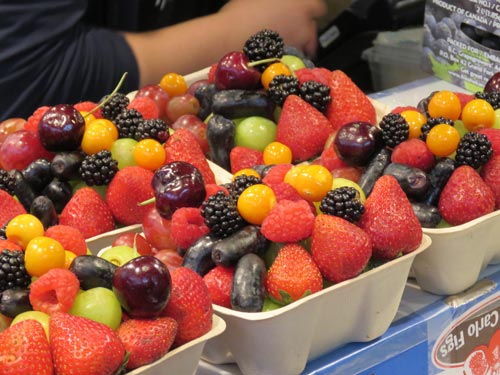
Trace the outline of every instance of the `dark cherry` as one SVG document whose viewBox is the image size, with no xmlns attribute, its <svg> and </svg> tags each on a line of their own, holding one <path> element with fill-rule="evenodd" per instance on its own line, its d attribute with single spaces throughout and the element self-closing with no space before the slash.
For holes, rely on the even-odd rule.
<svg viewBox="0 0 500 375">
<path fill-rule="evenodd" d="M 131 260 L 116 269 L 114 273 L 112 282 L 113 290 L 123 307 L 132 318 L 153 318 L 159 315 L 168 303 L 170 296 L 172 285 L 170 273 L 168 269 L 162 261 L 152 255 L 142 255 Z"/>
<path fill-rule="evenodd" d="M 495 72 L 489 79 L 485 85 L 484 90 L 484 92 L 496 92 L 500 91 L 500 72 Z"/>
<path fill-rule="evenodd" d="M 260 81 L 261 73 L 256 68 L 248 66 L 249 62 L 248 58 L 242 51 L 232 51 L 223 56 L 218 63 L 215 72 L 215 83 L 218 89 L 253 89 L 257 87 Z"/>
<path fill-rule="evenodd" d="M 371 158 L 383 145 L 381 130 L 368 122 L 359 122 L 353 122 L 343 125 L 336 134 L 334 141 L 334 146 L 339 158 L 343 160 L 346 164 L 353 166 L 362 166 L 368 163 Z"/>
<path fill-rule="evenodd" d="M 155 171 L 152 182 L 152 186 L 154 190 L 156 208 L 163 218 L 170 219 L 172 215 L 178 208 L 185 207 L 199 207 L 205 198 L 206 194 L 206 190 L 201 172 L 193 165 L 189 163 L 181 161 L 176 161 L 164 165 Z"/>
<path fill-rule="evenodd" d="M 38 128 L 38 132 L 41 143 L 47 150 L 59 152 L 62 151 L 72 151 L 78 149 L 81 143 L 84 134 L 85 122 L 80 112 L 70 105 L 66 104 L 59 104 L 48 109 L 41 119 Z"/>
</svg>

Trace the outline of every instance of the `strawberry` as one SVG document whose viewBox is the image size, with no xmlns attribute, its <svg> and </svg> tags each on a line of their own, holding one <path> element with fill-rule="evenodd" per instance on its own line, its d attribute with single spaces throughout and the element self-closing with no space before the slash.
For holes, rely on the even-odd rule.
<svg viewBox="0 0 500 375">
<path fill-rule="evenodd" d="M 327 118 L 319 111 L 297 95 L 288 95 L 284 103 L 277 126 L 276 141 L 280 142 L 291 148 L 293 161 L 296 162 L 307 160 L 313 158 L 321 153 L 328 138 L 333 131 L 333 129 Z"/>
<path fill-rule="evenodd" d="M 312 236 L 311 247 L 311 252 L 313 259 L 318 266 L 324 278 L 335 283 L 350 279 L 360 274 L 368 263 L 372 254 L 372 243 L 370 238 L 367 233 L 354 224 L 342 218 L 329 215 L 321 214 L 316 217 Z"/>
<path fill-rule="evenodd" d="M 320 270 L 309 253 L 301 245 L 290 243 L 281 248 L 278 253 L 269 270 L 266 280 L 266 288 L 271 298 L 283 304 L 287 304 L 309 295 L 317 292 L 321 290 L 323 286 L 323 279 Z"/>
<path fill-rule="evenodd" d="M 483 129 L 478 129 L 477 132 L 481 133 L 486 135 L 488 139 L 491 143 L 493 151 L 493 155 L 497 155 L 500 154 L 500 129 L 496 128 L 481 128 Z"/>
<path fill-rule="evenodd" d="M 461 92 L 455 92 L 456 95 L 459 99 L 461 104 L 461 108 L 465 108 L 463 107 L 471 100 L 475 99 L 475 97 L 473 94 L 469 94 Z"/>
<path fill-rule="evenodd" d="M 264 164 L 262 152 L 257 150 L 242 146 L 236 146 L 231 149 L 230 153 L 230 157 L 231 173 L 235 173 L 243 169 L 250 168 L 256 165 L 260 165 Z"/>
<path fill-rule="evenodd" d="M 423 234 L 421 225 L 413 210 L 412 205 L 396 179 L 390 175 L 382 175 L 376 182 L 370 194 L 365 202 L 365 213 L 363 214 L 359 223 L 360 227 L 366 231 L 372 240 L 374 258 L 390 260 L 395 258 L 401 253 L 406 254 L 416 249 L 421 243 Z"/>
<path fill-rule="evenodd" d="M 46 334 L 40 322 L 32 319 L 28 319 L 19 322 L 7 328 L 0 333 L 0 374 L 5 375 L 19 375 L 23 374 L 42 375 L 53 375 L 53 367 L 50 349 Z"/>
<path fill-rule="evenodd" d="M 372 124 L 376 124 L 376 112 L 374 107 L 370 100 L 356 84 L 341 70 L 334 70 L 331 75 L 329 84 L 332 100 L 326 110 L 326 114 L 332 125 L 335 130 L 339 129 L 344 124 L 355 121 L 365 121 Z"/>
<path fill-rule="evenodd" d="M 229 266 L 217 265 L 209 271 L 202 277 L 207 287 L 213 304 L 215 304 L 228 308 L 231 308 L 231 289 L 235 268 L 234 266 Z"/>
<path fill-rule="evenodd" d="M 151 98 L 147 96 L 139 96 L 141 97 L 136 97 L 132 99 L 132 101 L 128 104 L 127 109 L 136 109 L 142 115 L 145 120 L 152 119 L 157 119 L 159 116 L 159 110 L 157 106 L 155 101 Z"/>
<path fill-rule="evenodd" d="M 319 160 L 319 164 L 326 168 L 330 171 L 340 168 L 346 167 L 349 165 L 340 159 L 335 149 L 334 143 L 332 141 L 328 146 L 324 148 L 320 156 Z"/>
<path fill-rule="evenodd" d="M 154 174 L 152 171 L 139 166 L 128 166 L 118 171 L 109 184 L 106 191 L 106 201 L 112 213 L 114 218 L 118 223 L 126 225 L 139 224 L 143 222 L 144 218 L 148 213 L 151 207 L 150 205 L 139 206 L 140 203 L 154 197 L 154 191 L 151 184 Z"/>
<path fill-rule="evenodd" d="M 79 102 L 75 104 L 74 105 L 75 110 L 76 109 L 80 112 L 89 112 L 95 109 L 98 105 L 97 103 L 90 101 L 82 101 L 84 102 Z M 103 118 L 103 116 L 100 108 L 96 110 L 91 114 L 96 118 Z"/>
<path fill-rule="evenodd" d="M 50 107 L 48 106 L 41 106 L 35 110 L 31 116 L 30 115 L 24 125 L 24 129 L 35 133 L 38 132 L 38 125 L 41 119 L 45 113 Z"/>
<path fill-rule="evenodd" d="M 4 190 L 0 189 L 0 227 L 3 227 L 9 220 L 18 215 L 27 213 L 26 209 L 23 206 L 20 202 L 12 197 L 9 193 Z"/>
<path fill-rule="evenodd" d="M 398 106 L 394 107 L 391 111 L 391 113 L 401 113 L 405 111 L 411 110 L 415 111 L 419 111 L 419 109 L 418 108 L 414 106 L 409 106 L 410 105 L 406 106 Z"/>
<path fill-rule="evenodd" d="M 495 207 L 495 196 L 492 190 L 475 169 L 467 165 L 462 165 L 455 169 L 444 187 L 439 198 L 438 207 L 440 213 L 443 219 L 452 225 L 459 225 L 489 213 L 493 211 Z"/>
<path fill-rule="evenodd" d="M 83 317 L 76 316 L 61 312 L 57 312 L 51 315 L 49 322 L 49 339 L 55 373 L 59 375 L 114 375 L 123 363 L 125 354 L 125 348 L 116 332 L 106 325 Z"/>
<path fill-rule="evenodd" d="M 59 220 L 59 224 L 64 225 L 72 226 L 80 230 L 83 235 L 86 239 L 112 230 L 116 227 L 115 226 L 112 213 L 108 205 L 95 190 L 89 187 L 83 187 L 75 192 L 60 214 Z"/>
<path fill-rule="evenodd" d="M 500 208 L 500 154 L 492 156 L 489 161 L 484 165 L 482 167 L 480 171 L 480 175 L 485 182 L 491 189 L 495 196 L 495 207 L 496 209 Z"/>
<path fill-rule="evenodd" d="M 435 158 L 433 154 L 430 150 L 425 141 L 417 138 L 411 138 L 396 145 L 391 154 L 391 161 L 394 163 L 399 163 L 408 165 L 412 167 L 418 168 L 426 172 L 429 172 L 435 164 Z"/>
<path fill-rule="evenodd" d="M 129 355 L 126 369 L 130 371 L 144 365 L 149 364 L 161 358 L 168 352 L 174 341 L 177 331 L 177 322 L 173 319 L 169 317 L 161 317 L 153 319 L 129 319 L 121 324 L 117 332 L 118 336 L 123 343 L 126 351 Z"/>
<path fill-rule="evenodd" d="M 166 153 L 166 158 L 165 163 L 168 163 L 176 161 L 184 161 L 192 164 L 199 169 L 203 177 L 205 184 L 209 184 L 216 183 L 214 174 L 210 167 L 203 151 L 192 132 L 185 128 L 180 128 L 175 131 L 168 139 L 164 146 Z"/>
<path fill-rule="evenodd" d="M 83 235 L 77 228 L 65 225 L 51 225 L 45 232 L 45 236 L 55 239 L 62 244 L 64 249 L 72 252 L 77 255 L 87 255 L 87 245 L 85 239 Z"/>
<path fill-rule="evenodd" d="M 209 292 L 205 283 L 200 275 L 191 269 L 184 267 L 179 267 L 171 272 L 172 284 L 171 294 L 167 305 L 162 313 L 162 316 L 168 316 L 175 319 L 178 324 L 178 332 L 174 342 L 174 346 L 179 346 L 203 335 L 211 330 L 213 309 Z"/>
</svg>

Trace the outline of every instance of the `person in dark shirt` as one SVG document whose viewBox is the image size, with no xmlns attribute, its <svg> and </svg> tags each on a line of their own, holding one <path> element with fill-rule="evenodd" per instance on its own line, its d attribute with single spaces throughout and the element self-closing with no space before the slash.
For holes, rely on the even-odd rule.
<svg viewBox="0 0 500 375">
<path fill-rule="evenodd" d="M 39 106 L 90 100 L 97 101 L 112 91 L 124 73 L 128 73 L 120 91 L 126 93 L 147 84 L 158 83 L 163 75 L 169 72 L 185 74 L 198 70 L 215 62 L 227 52 L 241 49 L 246 38 L 265 27 L 278 31 L 288 45 L 293 45 L 313 57 L 317 47 L 316 21 L 327 10 L 322 0 L 213 0 L 209 1 L 191 0 L 36 0 L 0 0 L 0 112 L 0 121 L 12 117 L 28 117 Z"/>
</svg>

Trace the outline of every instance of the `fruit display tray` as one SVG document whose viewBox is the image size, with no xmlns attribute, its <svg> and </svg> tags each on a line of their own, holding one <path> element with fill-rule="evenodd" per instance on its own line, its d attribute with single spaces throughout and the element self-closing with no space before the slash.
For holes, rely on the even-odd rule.
<svg viewBox="0 0 500 375">
<path fill-rule="evenodd" d="M 410 273 L 417 283 L 423 290 L 440 295 L 452 295 L 462 292 L 471 287 L 477 282 L 481 271 L 485 269 L 488 265 L 500 263 L 500 210 L 489 214 L 458 226 L 446 228 L 424 228 L 423 232 L 433 240 L 428 250 L 416 257 Z"/>
<path fill-rule="evenodd" d="M 304 369 L 307 362 L 350 342 L 367 342 L 380 337 L 388 328 L 396 315 L 406 283 L 410 268 L 415 258 L 426 251 L 431 243 L 430 237 L 424 235 L 420 247 L 413 252 L 364 273 L 354 278 L 329 287 L 276 310 L 257 313 L 240 312 L 214 305 L 214 312 L 225 320 L 227 327 L 223 334 L 210 340 L 205 347 L 202 356 L 204 360 L 216 364 L 236 362 L 244 375 L 271 374 L 298 374 Z"/>
</svg>

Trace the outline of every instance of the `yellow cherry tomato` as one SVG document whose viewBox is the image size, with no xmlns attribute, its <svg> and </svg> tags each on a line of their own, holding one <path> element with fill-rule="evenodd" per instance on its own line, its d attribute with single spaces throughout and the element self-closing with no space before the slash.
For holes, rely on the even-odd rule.
<svg viewBox="0 0 500 375">
<path fill-rule="evenodd" d="M 261 83 L 263 87 L 267 90 L 269 86 L 269 84 L 275 76 L 280 75 L 292 75 L 292 73 L 288 66 L 280 62 L 275 62 L 266 67 L 261 76 Z"/>
<path fill-rule="evenodd" d="M 119 133 L 117 128 L 115 124 L 111 121 L 107 119 L 103 118 L 98 118 L 100 119 L 95 119 L 89 122 L 89 124 L 98 124 L 96 123 L 102 124 L 106 126 L 110 132 L 113 139 L 113 140 L 117 140 L 119 136 Z"/>
<path fill-rule="evenodd" d="M 171 72 L 164 75 L 161 79 L 159 85 L 167 94 L 171 97 L 182 95 L 187 92 L 188 86 L 184 76 L 173 72 Z"/>
<path fill-rule="evenodd" d="M 467 103 L 464 107 L 462 111 L 462 121 L 466 129 L 470 131 L 474 131 L 483 128 L 490 128 L 494 125 L 496 117 L 494 108 L 486 100 L 482 99 L 473 99 Z"/>
<path fill-rule="evenodd" d="M 409 138 L 419 138 L 422 133 L 421 128 L 427 121 L 427 117 L 420 112 L 415 110 L 407 110 L 402 112 L 401 111 L 401 116 L 406 120 L 409 126 Z"/>
<path fill-rule="evenodd" d="M 81 144 L 81 148 L 86 154 L 91 155 L 103 150 L 110 150 L 113 143 L 116 139 L 115 139 L 113 134 L 110 130 L 107 125 L 101 122 L 92 122 L 85 127 L 85 129 Z"/>
<path fill-rule="evenodd" d="M 138 166 L 151 170 L 155 170 L 163 165 L 166 157 L 166 153 L 164 148 L 159 141 L 153 139 L 147 138 L 149 139 L 144 139 L 138 142 L 134 149 L 133 154 L 134 159 Z"/>
<path fill-rule="evenodd" d="M 460 100 L 456 94 L 450 91 L 443 90 L 435 93 L 431 98 L 428 105 L 428 111 L 430 116 L 435 118 L 442 117 L 456 121 L 460 116 L 462 108 Z"/>
<path fill-rule="evenodd" d="M 272 189 L 266 185 L 262 184 L 255 184 L 245 189 L 240 195 L 237 202 L 237 209 L 241 216 L 248 222 L 255 225 L 260 225 L 276 203 L 276 197 Z"/>
<path fill-rule="evenodd" d="M 66 256 L 65 251 L 60 242 L 52 238 L 44 236 L 39 236 L 30 240 L 25 249 L 25 268 L 29 275 L 39 277 L 51 269 L 56 268 L 64 268 L 66 260 Z"/>
<path fill-rule="evenodd" d="M 11 219 L 8 223 L 6 227 L 6 235 L 7 239 L 12 241 L 16 243 L 24 249 L 33 238 L 44 235 L 45 230 L 41 221 L 35 216 L 31 214 L 20 214 Z"/>
<path fill-rule="evenodd" d="M 286 145 L 277 141 L 275 141 L 270 143 L 264 148 L 263 152 L 263 156 L 264 164 L 268 165 L 273 164 L 287 164 L 292 163 L 292 152 L 290 148 Z"/>
<path fill-rule="evenodd" d="M 453 154 L 456 150 L 460 141 L 460 134 L 458 130 L 453 126 L 446 124 L 438 124 L 430 129 L 427 135 L 426 139 L 426 143 L 430 150 L 435 156 L 440 157 L 445 157 Z"/>
<path fill-rule="evenodd" d="M 91 122 L 95 120 L 97 118 L 92 114 L 87 113 L 89 112 L 84 111 L 80 111 L 80 113 L 84 119 L 85 123 L 85 125 L 87 125 Z"/>
<path fill-rule="evenodd" d="M 251 168 L 246 168 L 242 169 L 233 174 L 232 179 L 232 181 L 234 181 L 236 177 L 240 175 L 253 176 L 259 178 L 261 177 L 259 173 L 255 170 Z"/>
<path fill-rule="evenodd" d="M 328 169 L 320 165 L 299 165 L 291 168 L 286 174 L 284 180 L 286 182 L 293 186 L 298 193 L 305 199 L 310 202 L 320 201 L 327 193 L 331 189 L 333 181 L 333 175 Z"/>
</svg>

